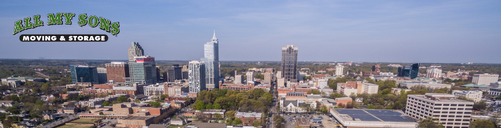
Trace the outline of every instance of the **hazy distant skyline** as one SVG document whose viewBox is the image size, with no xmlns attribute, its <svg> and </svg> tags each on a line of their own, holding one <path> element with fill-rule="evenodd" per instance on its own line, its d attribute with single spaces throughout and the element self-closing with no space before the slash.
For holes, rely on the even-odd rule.
<svg viewBox="0 0 501 128">
<path fill-rule="evenodd" d="M 501 1 L 496 0 L 478 1 L 461 0 L 457 1 L 119 1 L 9 1 L 1 0 L 0 5 L 0 59 L 82 59 L 105 60 L 127 60 L 127 50 L 132 42 L 139 42 L 146 54 L 154 57 L 158 60 L 198 60 L 203 57 L 203 44 L 210 41 L 214 29 L 219 40 L 220 61 L 281 61 L 281 47 L 287 45 L 299 46 L 298 61 L 359 62 L 454 63 L 501 63 L 500 55 L 498 51 L 501 46 Z M 76 24 L 78 17 L 73 18 L 73 25 L 65 25 L 47 26 L 47 13 L 69 12 L 77 14 L 85 13 L 106 18 L 114 22 L 120 22 L 120 34 L 116 37 L 99 29 L 87 26 L 81 27 Z M 67 34 L 108 34 L 109 40 L 104 43 L 81 43 L 77 42 L 55 43 L 21 43 L 18 38 L 22 34 Z M 14 22 L 38 14 L 46 25 L 12 35 Z"/>
</svg>

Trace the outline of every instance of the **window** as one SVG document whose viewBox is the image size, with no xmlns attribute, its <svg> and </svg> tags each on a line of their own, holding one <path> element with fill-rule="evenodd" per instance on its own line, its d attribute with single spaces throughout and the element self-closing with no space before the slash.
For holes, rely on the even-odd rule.
<svg viewBox="0 0 501 128">
<path fill-rule="evenodd" d="M 457 104 L 451 104 L 451 106 L 457 106 Z"/>
<path fill-rule="evenodd" d="M 449 106 L 449 104 L 443 104 L 443 106 Z"/>
<path fill-rule="evenodd" d="M 435 104 L 435 106 L 442 106 L 442 104 Z"/>
</svg>

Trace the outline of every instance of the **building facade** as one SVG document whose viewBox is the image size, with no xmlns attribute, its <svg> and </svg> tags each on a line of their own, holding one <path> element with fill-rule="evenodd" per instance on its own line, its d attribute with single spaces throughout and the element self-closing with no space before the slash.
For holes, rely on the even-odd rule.
<svg viewBox="0 0 501 128">
<path fill-rule="evenodd" d="M 489 84 L 494 83 L 498 81 L 499 79 L 499 74 L 490 74 L 484 73 L 486 74 L 476 74 L 473 76 L 472 83 L 474 83 L 476 85 L 491 85 Z"/>
<path fill-rule="evenodd" d="M 109 63 L 106 63 L 105 65 L 106 69 L 107 81 L 108 82 L 112 81 L 118 83 L 125 83 L 125 78 L 130 77 L 129 72 L 129 66 L 127 62 L 113 62 Z"/>
<path fill-rule="evenodd" d="M 205 76 L 206 87 L 209 89 L 215 88 L 219 88 L 220 65 L 219 60 L 219 42 L 215 35 L 215 31 L 213 37 L 211 40 L 211 42 L 207 42 L 204 46 L 204 58 L 202 58 L 202 62 L 204 62 L 205 66 L 205 72 L 206 78 Z"/>
<path fill-rule="evenodd" d="M 189 64 L 189 73 L 188 71 L 189 79 L 188 77 L 189 85 L 189 92 L 192 93 L 197 93 L 203 90 L 206 90 L 206 81 L 205 66 L 204 62 L 194 61 L 190 61 Z"/>
<path fill-rule="evenodd" d="M 96 67 L 79 65 L 70 65 L 71 75 L 72 79 L 72 83 L 83 82 L 89 82 L 95 84 L 99 84 L 99 78 L 98 74 L 97 69 Z"/>
<path fill-rule="evenodd" d="M 342 76 L 343 74 L 343 70 L 344 66 L 340 64 L 339 64 L 337 65 L 336 66 L 335 75 L 338 76 Z"/>
<path fill-rule="evenodd" d="M 105 83 L 107 83 L 107 69 L 103 67 L 97 67 L 98 79 L 98 80 L 100 84 Z"/>
<path fill-rule="evenodd" d="M 477 102 L 481 101 L 481 100 L 483 93 L 482 91 L 469 91 L 457 90 L 453 90 L 452 93 L 454 95 L 457 97 L 461 96 L 466 98 L 469 99 L 474 100 L 472 101 Z"/>
<path fill-rule="evenodd" d="M 129 62 L 134 62 L 135 60 L 135 58 L 133 57 L 140 56 L 144 56 L 144 51 L 142 47 L 140 46 L 138 42 L 132 42 L 132 43 L 128 50 L 128 54 Z"/>
<path fill-rule="evenodd" d="M 247 82 L 254 81 L 254 72 L 252 71 L 248 71 L 246 74 L 246 80 Z"/>
<path fill-rule="evenodd" d="M 416 119 L 424 119 L 428 117 L 431 117 L 438 122 L 442 124 L 446 128 L 468 128 L 470 124 L 470 120 L 474 102 L 467 101 L 458 99 L 456 99 L 454 95 L 443 93 L 427 93 L 424 95 L 408 95 L 407 103 L 406 108 L 406 115 Z"/>
<path fill-rule="evenodd" d="M 146 56 L 139 56 L 134 58 L 137 60 L 135 62 L 131 62 L 129 63 L 130 79 L 130 83 L 148 84 L 152 84 L 157 83 L 157 73 L 155 61 L 154 57 Z"/>
<path fill-rule="evenodd" d="M 298 47 L 292 45 L 282 46 L 282 51 L 281 70 L 281 78 L 282 76 L 285 80 L 286 81 L 297 82 L 297 67 L 298 61 L 297 63 L 298 57 Z"/>
<path fill-rule="evenodd" d="M 426 77 L 429 78 L 438 78 L 442 77 L 442 70 L 436 67 L 432 68 L 428 68 L 427 71 Z"/>
</svg>

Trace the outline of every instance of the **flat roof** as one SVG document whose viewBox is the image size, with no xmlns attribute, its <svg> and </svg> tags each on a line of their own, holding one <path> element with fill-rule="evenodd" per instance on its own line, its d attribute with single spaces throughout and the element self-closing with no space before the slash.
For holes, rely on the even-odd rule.
<svg viewBox="0 0 501 128">
<path fill-rule="evenodd" d="M 334 109 L 340 114 L 344 114 L 350 117 L 346 117 L 343 119 L 348 119 L 356 121 L 371 121 L 390 122 L 416 122 L 416 120 L 408 116 L 407 116 L 403 113 L 398 111 L 386 110 L 380 110 L 356 109 Z"/>
<path fill-rule="evenodd" d="M 146 120 L 154 117 L 150 116 L 152 117 L 148 116 L 130 116 L 122 120 Z"/>
</svg>

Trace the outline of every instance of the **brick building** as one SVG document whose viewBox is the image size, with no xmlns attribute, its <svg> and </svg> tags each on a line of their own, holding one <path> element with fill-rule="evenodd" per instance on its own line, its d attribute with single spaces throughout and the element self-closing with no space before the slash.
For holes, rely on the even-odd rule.
<svg viewBox="0 0 501 128">
<path fill-rule="evenodd" d="M 241 119 L 242 120 L 242 124 L 245 126 L 246 125 L 253 125 L 251 124 L 255 121 L 261 121 L 261 119 L 262 113 L 250 112 L 238 112 L 235 114 L 235 118 Z"/>
<path fill-rule="evenodd" d="M 125 83 L 125 79 L 126 77 L 130 77 L 129 72 L 129 66 L 127 62 L 110 62 L 112 63 L 107 63 L 105 64 L 106 68 L 106 74 L 108 82 L 111 81 L 118 83 Z"/>
</svg>

